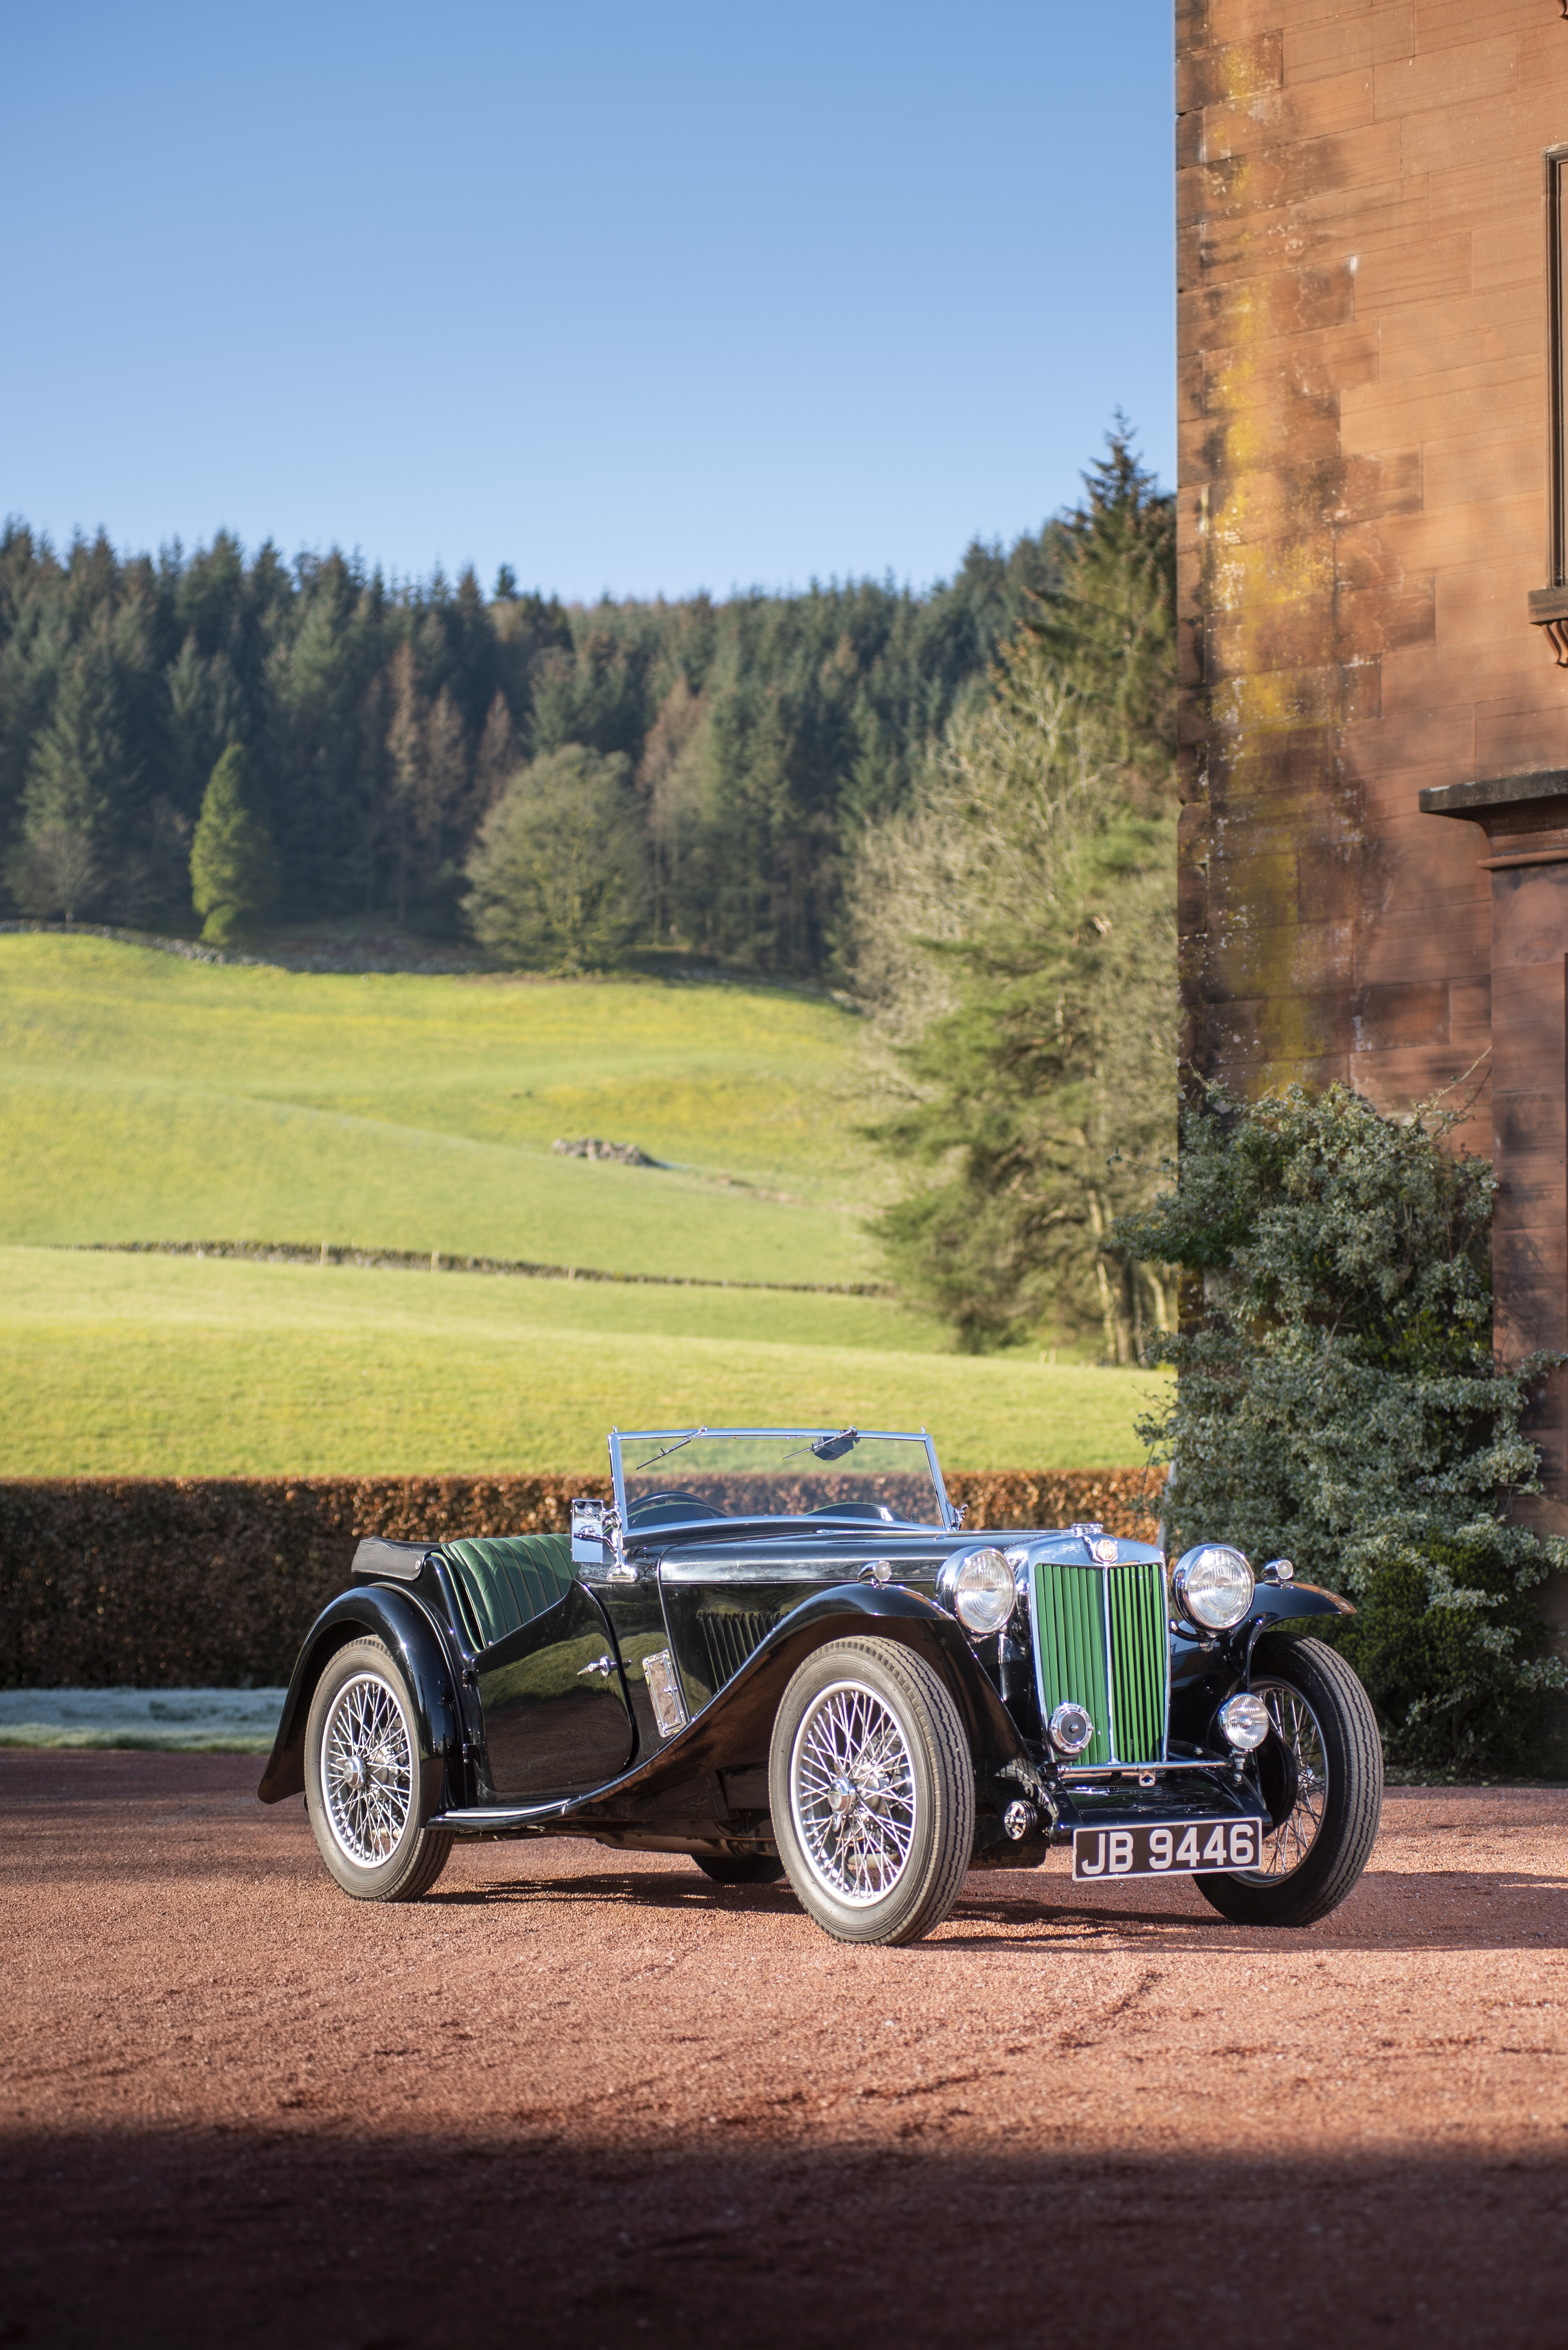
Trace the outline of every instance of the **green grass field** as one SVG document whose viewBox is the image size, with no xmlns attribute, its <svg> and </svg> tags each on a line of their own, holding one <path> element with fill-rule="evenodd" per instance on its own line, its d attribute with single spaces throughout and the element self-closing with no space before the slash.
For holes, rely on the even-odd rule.
<svg viewBox="0 0 1568 2350">
<path fill-rule="evenodd" d="M 1151 1375 L 937 1353 L 938 1330 L 883 1301 L 527 1280 L 0 1248 L 5 1329 L 0 1387 L 0 1474 L 265 1474 L 600 1471 L 607 1426 L 715 1421 L 930 1427 L 948 1466 L 969 1470 L 1122 1466 L 1141 1458 L 1132 1421 L 1164 1385 Z"/>
<path fill-rule="evenodd" d="M 443 976 L 322 976 L 192 963 L 116 941 L 26 934 L 0 938 L 0 1474 L 597 1471 L 607 1425 L 713 1419 L 931 1426 L 953 1468 L 1107 1467 L 1140 1459 L 1132 1422 L 1158 1383 L 1147 1376 L 950 1354 L 940 1326 L 877 1299 L 72 1253 L 81 1243 L 236 1239 L 472 1254 L 716 1282 L 846 1284 L 882 1271 L 862 1220 L 882 1178 L 855 1134 L 858 1023 L 832 1002 L 766 988 L 631 981 L 547 983 Z M 554 1157 L 554 1138 L 590 1134 L 637 1144 L 671 1167 L 636 1169 Z"/>
<path fill-rule="evenodd" d="M 833 1003 L 771 990 L 645 983 L 549 983 L 402 975 L 348 977 L 196 964 L 109 941 L 26 935 L 0 938 L 0 1239 L 36 1242 L 238 1238 L 432 1250 L 696 1277 L 839 1283 L 876 1278 L 877 1261 L 855 1212 L 873 1178 L 853 1128 L 852 1073 L 858 1023 Z M 670 1168 L 636 1169 L 554 1157 L 554 1139 L 586 1135 L 637 1143 Z"/>
</svg>

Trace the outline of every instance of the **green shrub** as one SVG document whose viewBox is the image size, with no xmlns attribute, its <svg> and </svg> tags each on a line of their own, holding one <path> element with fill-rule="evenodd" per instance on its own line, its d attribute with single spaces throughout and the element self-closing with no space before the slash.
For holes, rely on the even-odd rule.
<svg viewBox="0 0 1568 2350">
<path fill-rule="evenodd" d="M 647 877 L 628 760 L 619 754 L 606 755 L 571 743 L 521 769 L 486 817 L 465 869 L 470 888 L 463 908 L 473 934 L 497 961 L 572 972 L 609 963 L 632 938 L 643 910 Z"/>
<path fill-rule="evenodd" d="M 1557 1679 L 1551 1674 L 1527 1563 L 1483 1536 L 1459 1543 L 1431 1542 L 1423 1558 L 1408 1551 L 1364 1575 L 1356 1594 L 1357 1614 L 1341 1624 L 1333 1640 L 1376 1699 L 1390 1761 L 1406 1766 L 1462 1773 L 1537 1767 Z"/>
<path fill-rule="evenodd" d="M 1423 1111 L 1406 1123 L 1386 1118 L 1344 1086 L 1317 1094 L 1299 1087 L 1249 1106 L 1213 1094 L 1184 1118 L 1179 1188 L 1117 1230 L 1128 1248 L 1183 1268 L 1188 1310 L 1180 1335 L 1157 1336 L 1147 1353 L 1179 1372 L 1174 1408 L 1138 1430 L 1172 1465 L 1166 1515 L 1170 1547 L 1224 1537 L 1255 1558 L 1288 1555 L 1302 1576 L 1353 1596 L 1360 1612 L 1338 1636 L 1378 1707 L 1390 1762 L 1480 1769 L 1519 1764 L 1538 1751 L 1550 1692 L 1568 1685 L 1532 1601 L 1533 1586 L 1568 1561 L 1568 1544 L 1512 1522 L 1517 1497 L 1539 1491 L 1538 1457 L 1520 1421 L 1553 1355 L 1502 1366 L 1491 1354 L 1490 1219 L 1497 1181 L 1487 1163 L 1447 1147 L 1455 1118 Z"/>
</svg>

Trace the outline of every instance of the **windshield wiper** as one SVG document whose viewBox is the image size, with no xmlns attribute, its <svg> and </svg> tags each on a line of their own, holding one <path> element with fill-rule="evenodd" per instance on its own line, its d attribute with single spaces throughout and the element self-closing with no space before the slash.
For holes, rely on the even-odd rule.
<svg viewBox="0 0 1568 2350">
<path fill-rule="evenodd" d="M 647 1460 L 635 1465 L 630 1473 L 638 1473 L 670 1454 L 708 1433 L 704 1425 L 681 1437 L 675 1442 L 663 1448 Z"/>
</svg>

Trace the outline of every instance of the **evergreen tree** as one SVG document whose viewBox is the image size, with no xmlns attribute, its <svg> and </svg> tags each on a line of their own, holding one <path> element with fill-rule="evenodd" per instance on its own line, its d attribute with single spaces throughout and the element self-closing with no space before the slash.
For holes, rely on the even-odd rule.
<svg viewBox="0 0 1568 2350">
<path fill-rule="evenodd" d="M 1059 575 L 1046 589 L 1033 596 L 1024 623 L 1056 673 L 1070 680 L 1097 712 L 1101 754 L 1132 777 L 1163 791 L 1168 785 L 1176 721 L 1175 618 L 1176 506 L 1137 459 L 1127 419 L 1119 416 L 1107 439 L 1107 453 L 1085 473 L 1085 501 L 1054 525 L 1052 536 Z"/>
<path fill-rule="evenodd" d="M 390 716 L 385 739 L 390 768 L 395 851 L 394 907 L 400 923 L 406 919 L 413 835 L 426 791 L 426 707 L 420 690 L 412 648 L 406 640 L 395 653 L 387 678 L 390 704 Z"/>
<path fill-rule="evenodd" d="M 959 706 L 905 813 L 869 828 L 849 895 L 853 972 L 893 1060 L 884 1080 L 898 1105 L 871 1130 L 906 1180 L 877 1228 L 902 1287 L 945 1316 L 967 1349 L 1097 1328 L 1106 1359 L 1136 1361 L 1146 1332 L 1167 1324 L 1172 1303 L 1160 1264 L 1126 1248 L 1116 1219 L 1150 1201 L 1175 1140 L 1177 1026 L 1171 507 L 1118 436 L 1087 480 L 1088 502 L 1059 527 L 1060 567 L 1032 594 L 1037 619 L 1008 645 L 984 707 Z"/>
<path fill-rule="evenodd" d="M 468 813 L 470 766 L 468 742 L 461 712 L 452 693 L 443 686 L 437 691 L 426 725 L 425 789 L 420 805 L 420 834 L 431 879 L 441 871 L 448 847 L 464 832 Z"/>
<path fill-rule="evenodd" d="M 190 865 L 192 900 L 198 912 L 205 917 L 202 938 L 221 944 L 244 935 L 275 901 L 279 888 L 278 863 L 267 825 L 248 805 L 249 770 L 244 748 L 232 743 L 216 763 L 206 788 L 192 845 Z"/>
<path fill-rule="evenodd" d="M 646 740 L 636 780 L 644 808 L 650 851 L 651 926 L 655 943 L 691 938 L 687 928 L 695 910 L 683 886 L 684 871 L 701 816 L 707 743 L 708 699 L 692 692 L 683 672 L 679 672 L 662 701 Z"/>
<path fill-rule="evenodd" d="M 127 799 L 139 781 L 140 769 L 130 746 L 112 637 L 112 614 L 98 613 L 86 639 L 60 668 L 49 718 L 36 736 L 22 804 L 21 838 L 11 862 L 12 889 L 27 911 L 42 916 L 60 912 L 72 920 L 101 893 L 106 876 L 106 855 L 116 829 L 117 795 Z"/>
<path fill-rule="evenodd" d="M 490 704 L 475 759 L 473 794 L 476 819 L 483 820 L 521 764 L 514 723 L 504 694 L 498 689 Z"/>
<path fill-rule="evenodd" d="M 1102 804 L 1085 792 L 1058 811 L 1033 858 L 1038 899 L 1032 920 L 1006 924 L 992 916 L 979 936 L 951 941 L 944 955 L 957 1001 L 902 1049 L 906 1103 L 874 1129 L 880 1145 L 916 1180 L 877 1224 L 900 1284 L 949 1320 L 963 1347 L 976 1351 L 1037 1334 L 1066 1335 L 1097 1325 L 1106 1360 L 1137 1361 L 1146 1331 L 1169 1320 L 1171 1303 L 1158 1263 L 1128 1253 L 1113 1232 L 1117 1216 L 1150 1200 L 1175 1139 L 1177 1014 L 1173 821 Z"/>
</svg>

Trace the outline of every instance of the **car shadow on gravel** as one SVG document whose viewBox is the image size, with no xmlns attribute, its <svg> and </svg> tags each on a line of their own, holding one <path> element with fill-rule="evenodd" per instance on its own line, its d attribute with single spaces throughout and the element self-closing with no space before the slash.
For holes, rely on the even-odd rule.
<svg viewBox="0 0 1568 2350">
<path fill-rule="evenodd" d="M 1407 1953 L 1559 1943 L 1563 1887 L 1556 1879 L 1507 1871 L 1406 1873 L 1369 1870 L 1341 1908 L 1312 1927 L 1287 1929 L 1234 1925 L 1210 1908 L 1195 1887 L 1172 1884 L 1153 1902 L 1142 1887 L 1044 1901 L 1033 1887 L 1015 1895 L 966 1890 L 939 1937 L 941 1944 L 981 1950 L 1001 1939 L 1010 1947 L 1156 1938 L 1190 1952 L 1233 1950 L 1241 1944 L 1303 1951 L 1353 1949 Z"/>
<path fill-rule="evenodd" d="M 804 1914 L 786 1882 L 773 1886 L 723 1887 L 704 1877 L 691 1863 L 689 1874 L 601 1871 L 555 1877 L 537 1876 L 493 1879 L 483 1884 L 447 1887 L 444 1880 L 423 1898 L 422 1907 L 432 1908 L 495 1908 L 517 1905 L 590 1908 L 611 1901 L 643 1910 L 690 1912 L 746 1910 L 761 1915 Z"/>
<path fill-rule="evenodd" d="M 1370 1870 L 1343 1908 L 1314 1927 L 1290 1930 L 1285 1937 L 1293 1951 L 1359 1948 L 1406 1952 L 1555 1944 L 1560 1939 L 1563 1884 L 1516 1871 L 1442 1871 L 1420 1874 Z M 1062 1898 L 1041 1898 L 1039 1880 L 1019 1871 L 1002 1882 L 973 1877 L 930 1946 L 971 1951 L 1156 1939 L 1191 1952 L 1233 1950 L 1241 1944 L 1280 1948 L 1282 1929 L 1238 1927 L 1220 1916 L 1185 1882 L 1162 1885 L 1154 1899 L 1134 1885 L 1076 1897 L 1066 1877 L 1045 1880 L 1063 1887 Z M 670 1868 L 494 1878 L 482 1883 L 437 1885 L 421 1905 L 431 1909 L 592 1908 L 610 1903 L 645 1913 L 805 1918 L 788 1883 L 760 1887 L 722 1887 L 704 1877 L 694 1865 L 675 1860 Z"/>
</svg>

